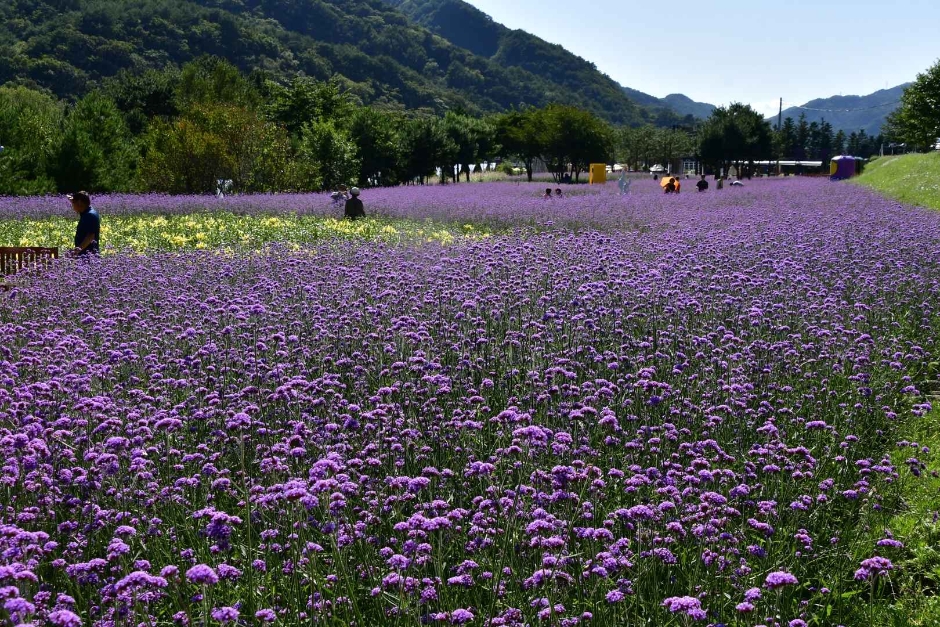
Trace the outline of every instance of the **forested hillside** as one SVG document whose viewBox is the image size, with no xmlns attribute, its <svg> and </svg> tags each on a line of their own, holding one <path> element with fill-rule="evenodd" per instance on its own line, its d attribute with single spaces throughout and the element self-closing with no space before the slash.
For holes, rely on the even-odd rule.
<svg viewBox="0 0 940 627">
<path fill-rule="evenodd" d="M 674 124 L 689 115 L 703 119 L 709 115 L 714 106 L 695 102 L 679 93 L 662 99 L 619 84 L 596 69 L 594 64 L 576 55 L 559 45 L 550 43 L 525 31 L 511 29 L 494 21 L 490 16 L 463 0 L 385 0 L 391 5 L 399 9 L 418 24 L 425 26 L 452 43 L 477 55 L 493 59 L 503 66 L 520 68 L 579 92 L 606 99 L 619 91 L 636 103 L 652 112 L 650 121 L 663 125 Z"/>
<path fill-rule="evenodd" d="M 506 110 L 523 104 L 541 106 L 553 101 L 582 107 L 614 123 L 635 124 L 663 118 L 662 111 L 636 105 L 617 85 L 584 60 L 571 64 L 573 55 L 524 33 L 481 40 L 469 50 L 443 39 L 381 0 L 13 0 L 0 3 L 0 83 L 43 88 L 61 98 L 76 99 L 122 70 L 138 71 L 178 66 L 206 54 L 226 58 L 246 73 L 262 71 L 267 78 L 286 79 L 300 74 L 319 79 L 335 77 L 362 103 L 390 109 L 429 109 L 438 113 L 452 109 L 478 113 Z"/>
</svg>

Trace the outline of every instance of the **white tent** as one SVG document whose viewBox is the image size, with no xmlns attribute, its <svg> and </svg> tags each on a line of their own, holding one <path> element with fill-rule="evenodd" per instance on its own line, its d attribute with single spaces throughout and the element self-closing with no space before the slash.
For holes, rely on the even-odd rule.
<svg viewBox="0 0 940 627">
<path fill-rule="evenodd" d="M 656 164 L 650 168 L 650 172 L 657 173 L 665 172 L 666 168 L 660 164 Z"/>
</svg>

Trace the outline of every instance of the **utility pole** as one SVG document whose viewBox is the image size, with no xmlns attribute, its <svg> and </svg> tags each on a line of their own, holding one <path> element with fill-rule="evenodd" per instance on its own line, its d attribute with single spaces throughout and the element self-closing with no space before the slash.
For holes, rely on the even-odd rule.
<svg viewBox="0 0 940 627">
<path fill-rule="evenodd" d="M 780 100 L 778 116 L 778 126 L 777 124 L 778 138 L 782 127 L 782 110 L 783 100 L 781 96 Z M 778 170 L 777 175 L 779 176 L 781 173 L 780 156 L 778 152 L 778 164 L 777 162 Z"/>
</svg>

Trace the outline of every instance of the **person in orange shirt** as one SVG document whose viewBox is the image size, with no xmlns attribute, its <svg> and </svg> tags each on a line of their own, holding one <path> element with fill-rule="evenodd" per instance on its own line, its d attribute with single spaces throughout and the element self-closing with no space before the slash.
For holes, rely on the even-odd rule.
<svg viewBox="0 0 940 627">
<path fill-rule="evenodd" d="M 681 183 L 679 177 L 675 177 L 674 182 L 675 180 L 675 193 L 680 193 L 681 187 Z"/>
</svg>

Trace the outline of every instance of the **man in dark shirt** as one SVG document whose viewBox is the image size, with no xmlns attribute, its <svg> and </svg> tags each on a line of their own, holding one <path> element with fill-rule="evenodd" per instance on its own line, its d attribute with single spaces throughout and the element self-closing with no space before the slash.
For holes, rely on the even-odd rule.
<svg viewBox="0 0 940 627">
<path fill-rule="evenodd" d="M 346 201 L 344 214 L 346 218 L 355 219 L 365 216 L 363 202 L 359 199 L 360 189 L 354 186 L 350 191 L 351 197 Z"/>
<path fill-rule="evenodd" d="M 709 189 L 709 185 L 706 179 L 705 175 L 702 175 L 701 180 L 697 182 L 696 186 L 699 192 L 703 192 Z"/>
<path fill-rule="evenodd" d="M 97 211 L 91 207 L 90 198 L 87 192 L 76 192 L 67 196 L 71 203 L 74 211 L 80 216 L 75 235 L 73 254 L 77 256 L 92 254 L 98 254 L 100 250 L 100 217 Z"/>
</svg>

